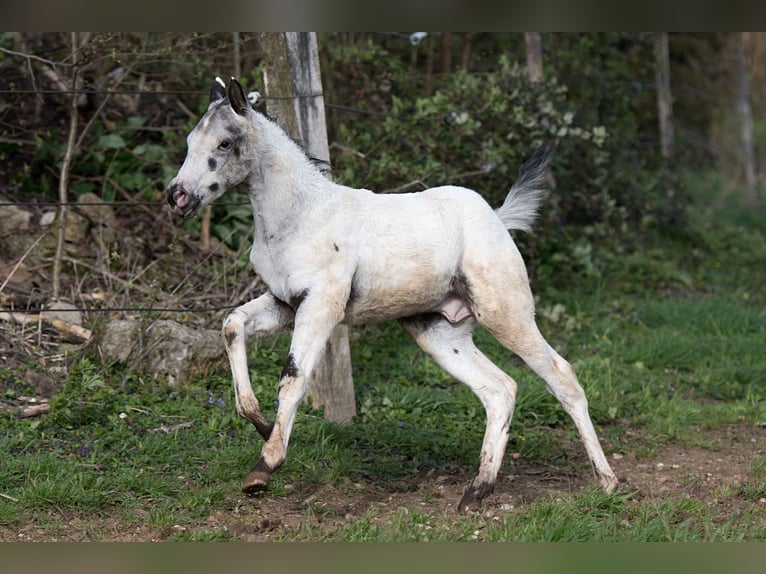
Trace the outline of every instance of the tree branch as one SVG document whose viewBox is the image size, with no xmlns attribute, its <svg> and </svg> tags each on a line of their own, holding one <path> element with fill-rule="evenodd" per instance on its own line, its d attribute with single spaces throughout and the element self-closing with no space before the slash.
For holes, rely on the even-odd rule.
<svg viewBox="0 0 766 574">
<path fill-rule="evenodd" d="M 61 273 L 63 249 L 65 230 L 66 208 L 70 168 L 76 141 L 78 118 L 77 94 L 72 92 L 70 103 L 70 118 L 67 145 L 60 172 L 59 183 L 59 204 L 57 218 L 57 237 L 52 282 L 52 300 L 59 300 L 60 293 Z M 72 63 L 72 86 L 75 87 L 78 74 L 77 59 L 77 32 L 71 32 L 70 36 Z"/>
<path fill-rule="evenodd" d="M 47 65 L 57 67 L 57 66 L 68 67 L 72 67 L 75 65 L 74 62 L 70 64 L 52 61 L 32 54 L 28 54 L 0 47 L 0 52 L 10 55 L 20 57 L 26 58 L 28 60 L 33 60 L 38 61 Z"/>
</svg>

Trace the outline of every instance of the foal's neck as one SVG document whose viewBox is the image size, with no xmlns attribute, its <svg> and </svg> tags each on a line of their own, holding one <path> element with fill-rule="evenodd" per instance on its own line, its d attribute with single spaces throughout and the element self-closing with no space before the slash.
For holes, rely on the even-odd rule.
<svg viewBox="0 0 766 574">
<path fill-rule="evenodd" d="M 312 163 L 300 147 L 275 123 L 260 114 L 255 114 L 252 120 L 255 132 L 256 148 L 256 166 L 250 177 L 251 200 L 261 208 L 278 205 L 280 211 L 286 208 L 298 209 L 304 204 L 320 200 L 329 190 L 328 181 Z"/>
</svg>

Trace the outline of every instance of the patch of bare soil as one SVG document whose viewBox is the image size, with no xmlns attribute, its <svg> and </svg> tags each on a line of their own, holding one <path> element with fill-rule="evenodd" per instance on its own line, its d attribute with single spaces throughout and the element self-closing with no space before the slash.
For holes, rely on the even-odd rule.
<svg viewBox="0 0 766 574">
<path fill-rule="evenodd" d="M 766 455 L 766 428 L 742 424 L 722 426 L 713 430 L 699 431 L 701 447 L 685 447 L 679 444 L 671 444 L 664 446 L 657 456 L 650 459 L 643 459 L 627 453 L 623 459 L 615 462 L 616 472 L 627 479 L 627 485 L 645 496 L 659 499 L 686 496 L 709 503 L 716 503 L 723 486 L 736 487 L 745 484 L 752 476 L 753 460 Z"/>
<path fill-rule="evenodd" d="M 248 541 L 267 541 L 311 532 L 311 539 L 319 539 L 365 516 L 372 523 L 386 523 L 403 510 L 440 515 L 448 521 L 460 518 L 454 509 L 471 476 L 430 471 L 413 481 L 407 490 L 390 491 L 372 481 L 361 483 L 346 481 L 318 486 L 293 485 L 288 495 L 276 496 L 266 493 L 249 498 L 234 492 L 221 508 L 196 525 L 178 525 L 157 529 L 120 518 L 119 508 L 110 516 L 56 516 L 62 527 L 56 536 L 31 522 L 13 530 L 0 530 L 0 539 L 32 541 L 53 540 L 80 541 L 160 541 L 187 533 L 196 537 L 203 533 L 219 538 Z M 644 457 L 635 454 L 611 455 L 613 467 L 621 480 L 619 491 L 634 493 L 633 500 L 694 500 L 717 506 L 720 513 L 727 514 L 754 501 L 723 494 L 728 486 L 732 492 L 753 479 L 753 461 L 766 455 L 766 428 L 742 424 L 699 431 L 699 446 L 665 445 L 654 456 Z M 519 459 L 503 470 L 494 493 L 487 498 L 481 512 L 485 518 L 507 515 L 542 497 L 575 493 L 594 482 L 584 456 L 571 461 L 567 467 L 530 465 Z M 766 509 L 766 497 L 755 502 Z"/>
</svg>

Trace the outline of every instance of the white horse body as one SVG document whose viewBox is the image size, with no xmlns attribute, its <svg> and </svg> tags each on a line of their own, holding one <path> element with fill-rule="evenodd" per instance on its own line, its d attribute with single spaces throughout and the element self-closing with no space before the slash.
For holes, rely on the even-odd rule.
<svg viewBox="0 0 766 574">
<path fill-rule="evenodd" d="M 551 150 L 544 146 L 523 166 L 503 205 L 495 211 L 477 193 L 458 186 L 442 186 L 411 194 L 382 195 L 329 182 L 278 126 L 250 108 L 238 83 L 232 79 L 228 91 L 218 78 L 213 86 L 209 110 L 189 136 L 187 158 L 166 192 L 173 211 L 188 218 L 237 183 L 247 183 L 256 226 L 250 262 L 268 288 L 264 295 L 238 308 L 226 319 L 223 330 L 235 386 L 238 414 L 251 421 L 266 440 L 261 458 L 244 481 L 245 491 L 265 489 L 274 470 L 283 463 L 296 410 L 307 391 L 309 379 L 334 327 L 339 323 L 360 324 L 395 319 L 439 365 L 475 392 L 488 414 L 478 473 L 460 501 L 461 508 L 474 505 L 492 491 L 502 461 L 516 395 L 516 383 L 473 345 L 472 332 L 479 323 L 537 372 L 576 423 L 599 482 L 610 493 L 617 481 L 602 451 L 587 410 L 587 400 L 569 364 L 546 343 L 534 322 L 534 303 L 522 258 L 507 229 L 529 230 L 541 198 Z M 263 415 L 250 385 L 245 346 L 245 337 L 256 332 L 271 332 L 294 326 L 292 344 L 280 379 L 279 406 L 274 424 Z"/>
<path fill-rule="evenodd" d="M 277 255 L 268 242 L 257 237 L 251 253 L 252 264 L 272 293 L 283 302 L 319 280 L 331 280 L 351 295 L 342 320 L 350 325 L 389 320 L 437 310 L 449 293 L 452 280 L 462 270 L 462 262 L 473 253 L 485 253 L 504 248 L 513 251 L 516 270 L 526 278 L 523 262 L 502 223 L 481 197 L 468 189 L 449 186 L 430 189 L 419 193 L 399 195 L 380 195 L 364 190 L 333 186 L 332 191 L 319 208 L 312 209 L 302 217 L 302 224 L 293 243 Z"/>
</svg>

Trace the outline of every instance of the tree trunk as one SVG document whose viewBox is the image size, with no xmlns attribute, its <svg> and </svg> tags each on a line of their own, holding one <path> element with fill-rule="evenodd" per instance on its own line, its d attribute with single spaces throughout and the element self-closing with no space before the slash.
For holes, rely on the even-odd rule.
<svg viewBox="0 0 766 574">
<path fill-rule="evenodd" d="M 741 121 L 741 139 L 742 143 L 746 190 L 746 200 L 749 206 L 755 206 L 758 202 L 757 175 L 753 122 L 751 104 L 749 63 L 750 37 L 750 32 L 740 32 L 739 43 L 737 54 L 738 93 L 737 98 Z"/>
<path fill-rule="evenodd" d="M 327 136 L 317 42 L 315 33 L 267 33 L 259 33 L 259 41 L 266 57 L 264 61 L 264 79 L 267 111 L 291 137 L 300 142 L 308 155 L 321 161 L 326 175 L 330 173 L 330 157 Z M 314 407 L 325 406 L 325 418 L 332 422 L 349 423 L 356 414 L 348 334 L 348 328 L 344 325 L 339 325 L 328 342 L 323 359 L 319 363 L 310 383 L 309 395 Z"/>
<path fill-rule="evenodd" d="M 539 32 L 524 32 L 526 48 L 526 69 L 529 80 L 535 83 L 541 81 L 543 77 L 542 49 L 541 37 Z"/>
<path fill-rule="evenodd" d="M 434 35 L 428 34 L 423 42 L 426 51 L 425 72 L 424 91 L 427 97 L 432 96 L 432 79 L 434 60 Z"/>
<path fill-rule="evenodd" d="M 449 74 L 452 70 L 452 32 L 444 32 L 441 37 L 440 52 L 440 70 L 441 74 Z"/>
<path fill-rule="evenodd" d="M 658 32 L 655 37 L 655 52 L 656 84 L 661 155 L 666 159 L 671 158 L 674 139 L 674 132 L 672 106 L 671 78 L 670 73 L 668 38 L 667 32 Z"/>
<path fill-rule="evenodd" d="M 471 46 L 472 35 L 470 32 L 462 33 L 462 44 L 460 62 L 461 69 L 467 72 L 469 69 L 470 64 Z"/>
</svg>

